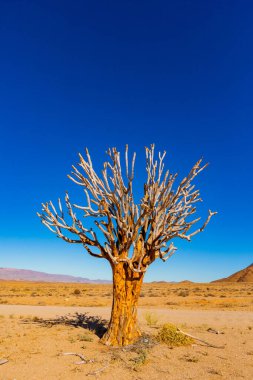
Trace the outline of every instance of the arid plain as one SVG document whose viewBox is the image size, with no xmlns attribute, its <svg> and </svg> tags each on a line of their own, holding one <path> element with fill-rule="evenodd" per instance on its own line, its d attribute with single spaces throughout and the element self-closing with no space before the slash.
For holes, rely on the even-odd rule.
<svg viewBox="0 0 253 380">
<path fill-rule="evenodd" d="M 46 283 L 7 281 L 0 281 L 0 364 L 3 359 L 9 360 L 0 366 L 0 380 L 40 380 L 45 378 L 62 380 L 90 378 L 109 379 L 209 379 L 253 379 L 253 283 L 216 283 L 200 284 L 188 282 L 174 283 L 150 283 L 144 284 L 139 302 L 139 323 L 144 336 L 136 346 L 127 348 L 109 348 L 99 343 L 99 338 L 109 318 L 112 295 L 112 284 L 103 285 L 62 283 Z M 163 324 L 168 322 L 173 323 L 183 331 L 209 343 L 211 347 L 198 339 L 193 345 L 183 347 L 173 347 L 157 342 L 156 337 Z M 80 365 L 80 357 L 65 353 L 81 354 L 88 361 Z"/>
</svg>

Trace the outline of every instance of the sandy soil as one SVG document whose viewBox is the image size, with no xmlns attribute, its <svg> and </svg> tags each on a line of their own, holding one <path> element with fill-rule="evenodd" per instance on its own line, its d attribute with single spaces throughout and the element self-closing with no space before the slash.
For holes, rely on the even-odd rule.
<svg viewBox="0 0 253 380">
<path fill-rule="evenodd" d="M 146 316 L 150 309 L 146 308 L 139 309 L 139 320 L 142 331 L 149 335 L 140 345 L 129 350 L 123 349 L 108 348 L 99 343 L 99 339 L 94 330 L 90 332 L 84 324 L 74 327 L 77 320 L 75 313 L 82 315 L 87 312 L 92 316 L 100 316 L 108 320 L 110 313 L 109 307 L 77 307 L 0 305 L 0 359 L 8 358 L 8 363 L 0 365 L 0 380 L 45 380 L 59 380 L 93 378 L 98 378 L 104 380 L 117 379 L 170 379 L 174 380 L 185 379 L 237 379 L 241 378 L 251 380 L 253 376 L 253 313 L 249 311 L 185 310 L 171 310 L 158 308 L 151 311 L 157 321 L 153 327 L 148 326 Z M 183 330 L 222 348 L 212 348 L 199 343 L 193 346 L 172 348 L 162 344 L 152 344 L 152 336 L 156 336 L 159 326 L 164 322 L 173 322 Z M 81 359 L 73 355 L 64 356 L 69 352 L 82 354 L 89 360 L 93 361 L 86 364 L 76 364 Z M 63 317 L 68 314 L 72 315 L 70 325 L 63 324 L 59 317 Z M 58 324 L 52 325 L 45 322 L 50 318 L 58 318 Z M 207 331 L 210 327 L 223 332 L 223 334 L 214 334 Z"/>
</svg>

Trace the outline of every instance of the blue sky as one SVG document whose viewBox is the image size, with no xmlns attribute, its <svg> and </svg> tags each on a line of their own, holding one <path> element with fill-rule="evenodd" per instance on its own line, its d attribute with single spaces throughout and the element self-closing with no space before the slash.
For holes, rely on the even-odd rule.
<svg viewBox="0 0 253 380">
<path fill-rule="evenodd" d="M 77 154 L 89 146 L 95 166 L 99 171 L 108 147 L 115 146 L 122 150 L 126 143 L 137 152 L 136 187 L 141 189 L 145 180 L 144 163 L 144 146 L 155 142 L 157 149 L 167 151 L 166 166 L 183 177 L 201 155 L 211 164 L 196 182 L 200 188 L 204 201 L 199 213 L 204 216 L 208 208 L 219 212 L 204 232 L 189 242 L 174 242 L 180 248 L 170 261 L 154 263 L 145 279 L 174 281 L 186 279 L 197 281 L 208 281 L 227 275 L 252 263 L 252 184 L 252 129 L 253 45 L 252 2 L 229 1 L 145 1 L 95 1 L 0 1 L 0 170 L 1 174 L 0 267 L 16 267 L 95 278 L 111 278 L 108 263 L 90 257 L 79 247 L 62 242 L 42 226 L 36 215 L 41 202 L 63 196 L 66 189 L 74 196 L 79 190 L 66 176 L 78 159 Z"/>
</svg>

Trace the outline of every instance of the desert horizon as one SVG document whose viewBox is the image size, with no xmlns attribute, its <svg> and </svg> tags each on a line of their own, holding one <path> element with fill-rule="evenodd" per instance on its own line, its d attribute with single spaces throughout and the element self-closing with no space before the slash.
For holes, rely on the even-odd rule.
<svg viewBox="0 0 253 380">
<path fill-rule="evenodd" d="M 112 280 L 98 279 L 90 279 L 86 277 L 75 276 L 71 275 L 50 273 L 28 269 L 20 268 L 6 268 L 0 267 L 0 280 L 28 281 L 47 282 L 52 282 L 93 283 L 112 283 Z M 251 264 L 246 267 L 226 277 L 209 281 L 193 281 L 185 279 L 178 281 L 166 281 L 162 279 L 157 280 L 153 281 L 143 281 L 147 283 L 199 283 L 226 282 L 253 282 L 253 264 Z"/>
</svg>

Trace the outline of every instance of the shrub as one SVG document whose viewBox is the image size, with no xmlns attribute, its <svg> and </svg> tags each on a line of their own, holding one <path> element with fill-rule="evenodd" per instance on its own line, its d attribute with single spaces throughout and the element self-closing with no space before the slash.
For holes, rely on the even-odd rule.
<svg viewBox="0 0 253 380">
<path fill-rule="evenodd" d="M 187 290 L 181 290 L 178 294 L 178 296 L 186 297 L 189 296 L 189 291 Z"/>
<path fill-rule="evenodd" d="M 200 360 L 195 356 L 191 357 L 187 355 L 183 358 L 188 362 L 196 363 Z"/>
<path fill-rule="evenodd" d="M 145 364 L 147 361 L 147 352 L 145 350 L 141 349 L 140 348 L 137 352 L 138 356 L 132 359 L 129 359 L 134 362 L 133 370 L 134 368 L 134 370 L 138 370 L 138 366 L 139 368 L 140 366 Z"/>
<path fill-rule="evenodd" d="M 81 341 L 91 342 L 93 341 L 93 337 L 87 334 L 82 334 L 84 335 L 78 335 L 78 340 Z"/>
<path fill-rule="evenodd" d="M 162 327 L 157 336 L 157 341 L 165 343 L 170 346 L 184 346 L 192 344 L 194 341 L 193 339 L 185 335 L 179 331 L 178 331 L 177 327 L 169 323 L 165 323 Z"/>
<path fill-rule="evenodd" d="M 158 319 L 156 315 L 152 313 L 148 312 L 145 315 L 145 319 L 147 323 L 148 326 L 153 327 L 151 326 L 156 326 L 156 325 L 158 321 Z"/>
<path fill-rule="evenodd" d="M 78 289 L 75 289 L 73 293 L 75 295 L 80 295 L 81 293 L 82 292 Z"/>
</svg>

